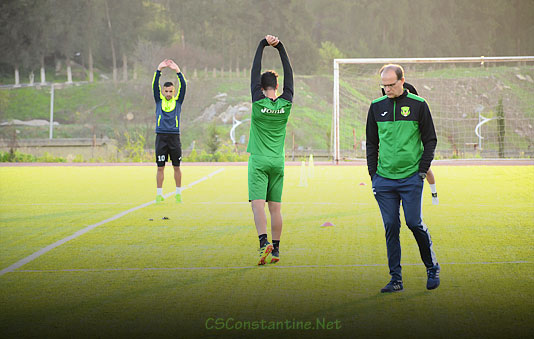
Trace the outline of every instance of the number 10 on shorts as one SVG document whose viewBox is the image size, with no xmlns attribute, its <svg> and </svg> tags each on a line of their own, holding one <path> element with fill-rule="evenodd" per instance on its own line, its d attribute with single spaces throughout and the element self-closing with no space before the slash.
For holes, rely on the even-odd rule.
<svg viewBox="0 0 534 339">
<path fill-rule="evenodd" d="M 166 160 L 166 155 L 159 155 L 157 156 L 158 160 L 157 161 L 161 162 L 165 162 Z"/>
</svg>

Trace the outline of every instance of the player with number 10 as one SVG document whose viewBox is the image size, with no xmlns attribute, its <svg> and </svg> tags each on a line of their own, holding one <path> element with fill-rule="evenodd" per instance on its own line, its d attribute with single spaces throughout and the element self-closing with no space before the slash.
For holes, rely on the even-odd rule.
<svg viewBox="0 0 534 339">
<path fill-rule="evenodd" d="M 181 106 L 184 100 L 186 89 L 186 82 L 184 77 L 176 63 L 169 59 L 164 59 L 158 66 L 153 79 L 153 90 L 156 107 L 156 131 L 155 151 L 157 167 L 157 190 L 156 203 L 160 203 L 164 200 L 162 189 L 164 178 L 164 170 L 166 162 L 170 156 L 174 170 L 174 177 L 176 184 L 176 192 L 175 199 L 177 203 L 181 203 L 181 175 L 180 164 L 182 156 L 180 137 L 180 122 Z M 173 82 L 165 82 L 162 92 L 159 83 L 159 79 L 161 75 L 161 70 L 168 67 L 176 72 L 178 80 L 178 88 L 176 92 Z"/>
</svg>

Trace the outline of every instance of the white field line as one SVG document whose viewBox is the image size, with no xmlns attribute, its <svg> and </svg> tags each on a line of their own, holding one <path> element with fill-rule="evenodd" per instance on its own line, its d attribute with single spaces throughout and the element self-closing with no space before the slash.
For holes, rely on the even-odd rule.
<svg viewBox="0 0 534 339">
<path fill-rule="evenodd" d="M 130 213 L 151 205 L 155 203 L 155 200 L 154 200 L 122 212 L 109 218 L 94 224 L 88 226 L 80 230 L 69 236 L 43 248 L 23 259 L 0 271 L 0 276 L 13 271 L 30 262 L 53 249 L 90 231 L 99 226 L 120 218 Z M 183 187 L 182 190 L 188 189 L 197 184 L 202 182 L 223 171 L 225 168 L 220 168 L 210 174 Z M 176 192 L 170 192 L 172 193 L 165 194 L 164 197 L 167 198 Z"/>
<path fill-rule="evenodd" d="M 13 273 L 43 273 L 66 272 L 95 272 L 118 271 L 172 271 L 195 270 L 223 270 L 242 269 L 255 268 L 259 266 L 231 266 L 229 267 L 185 267 L 163 268 L 113 268 L 91 269 L 82 269 L 32 270 L 18 270 Z M 333 265 L 291 265 L 287 266 L 277 265 L 265 265 L 274 268 L 340 268 L 363 267 L 386 267 L 388 264 L 357 264 L 337 265 L 331 264 Z M 454 265 L 492 265 L 515 264 L 534 264 L 534 262 L 528 261 L 502 261 L 498 262 L 453 262 L 439 264 L 443 266 Z M 422 263 L 403 263 L 402 266 L 422 266 Z"/>
<path fill-rule="evenodd" d="M 131 205 L 138 204 L 135 202 L 126 203 L 122 202 L 90 202 L 86 203 L 14 203 L 0 204 L 0 206 L 56 206 L 54 205 L 61 206 L 82 206 L 103 205 Z"/>
</svg>

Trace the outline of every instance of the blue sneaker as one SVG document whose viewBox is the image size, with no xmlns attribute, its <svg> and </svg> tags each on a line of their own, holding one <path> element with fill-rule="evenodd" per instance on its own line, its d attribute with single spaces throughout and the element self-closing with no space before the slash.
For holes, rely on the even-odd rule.
<svg viewBox="0 0 534 339">
<path fill-rule="evenodd" d="M 427 268 L 427 283 L 426 288 L 429 290 L 436 289 L 440 284 L 440 277 L 439 279 L 440 268 L 439 264 L 437 264 L 431 268 Z"/>
<path fill-rule="evenodd" d="M 399 292 L 403 290 L 403 284 L 401 280 L 392 280 L 383 288 L 382 288 L 380 292 L 383 293 Z"/>
</svg>

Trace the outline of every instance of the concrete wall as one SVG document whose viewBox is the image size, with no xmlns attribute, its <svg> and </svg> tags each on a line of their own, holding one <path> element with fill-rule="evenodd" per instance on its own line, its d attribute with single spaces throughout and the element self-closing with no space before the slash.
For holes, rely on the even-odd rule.
<svg viewBox="0 0 534 339">
<path fill-rule="evenodd" d="M 68 160 L 74 159 L 77 155 L 81 155 L 86 160 L 92 158 L 96 158 L 100 157 L 105 159 L 116 158 L 118 157 L 117 141 L 113 139 L 103 138 L 104 139 L 96 138 L 71 138 L 67 139 L 26 139 L 12 140 L 0 139 L 0 151 L 8 151 L 11 149 L 27 154 L 31 154 L 35 156 L 41 156 L 46 152 L 57 157 L 64 157 Z"/>
</svg>

